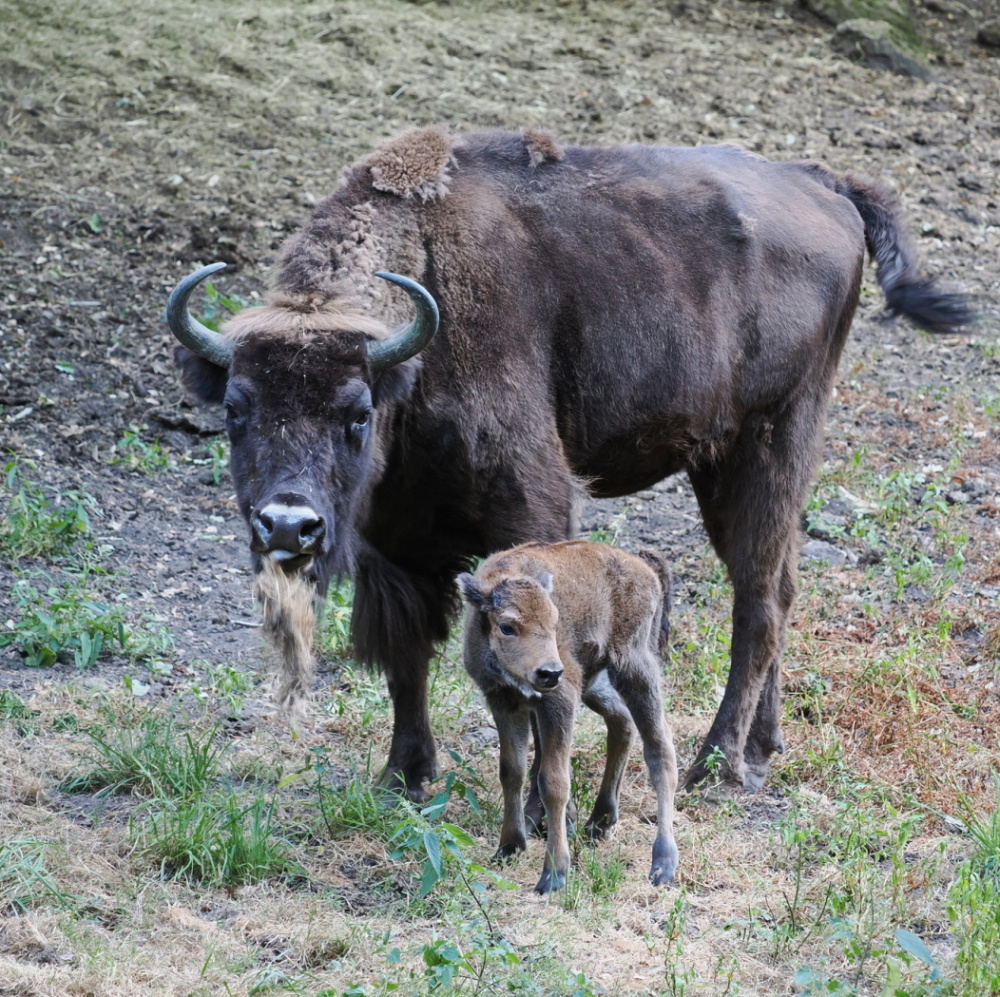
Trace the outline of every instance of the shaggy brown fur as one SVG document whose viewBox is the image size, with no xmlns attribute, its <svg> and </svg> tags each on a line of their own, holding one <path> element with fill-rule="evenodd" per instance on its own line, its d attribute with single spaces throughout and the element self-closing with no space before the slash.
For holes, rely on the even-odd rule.
<svg viewBox="0 0 1000 997">
<path fill-rule="evenodd" d="M 283 710 L 293 717 L 299 716 L 304 712 L 312 685 L 314 666 L 312 643 L 316 619 L 316 587 L 303 573 L 285 573 L 270 557 L 264 557 L 254 580 L 254 594 L 261 606 L 264 633 L 278 656 L 275 697 Z"/>
<path fill-rule="evenodd" d="M 228 326 L 236 342 L 228 371 L 180 351 L 185 381 L 203 397 L 226 402 L 236 492 L 250 527 L 256 564 L 280 542 L 300 553 L 282 562 L 286 570 L 303 572 L 321 593 L 333 574 L 355 578 L 354 641 L 359 658 L 384 669 L 396 715 L 385 778 L 418 799 L 437 766 L 426 701 L 428 661 L 448 631 L 456 575 L 478 557 L 529 540 L 554 541 L 574 536 L 580 482 L 595 496 L 626 495 L 684 470 L 694 486 L 709 537 L 730 574 L 734 594 L 731 668 L 722 705 L 687 776 L 688 785 L 706 776 L 705 759 L 718 748 L 725 756 L 722 774 L 749 787 L 761 786 L 772 754 L 780 750 L 780 660 L 798 560 L 798 528 L 835 372 L 857 303 L 867 243 L 890 309 L 932 331 L 951 331 L 971 318 L 962 300 L 938 291 L 922 275 L 893 197 L 881 184 L 835 173 L 817 163 L 773 162 L 731 147 L 560 146 L 542 133 L 486 132 L 456 137 L 437 127 L 398 135 L 352 166 L 278 254 L 269 306 Z M 441 327 L 422 353 L 394 367 L 369 369 L 365 344 L 412 318 L 411 302 L 373 274 L 381 269 L 415 278 L 437 299 Z"/>
<path fill-rule="evenodd" d="M 641 736 L 650 780 L 657 792 L 658 824 L 649 879 L 658 886 L 673 880 L 678 856 L 671 829 L 677 770 L 671 735 L 663 717 L 657 645 L 663 646 L 670 601 L 670 572 L 660 555 L 644 551 L 641 558 L 604 544 L 572 541 L 550 545 L 528 544 L 491 556 L 473 575 L 461 574 L 457 582 L 468 604 L 464 632 L 464 666 L 482 690 L 495 719 L 500 740 L 500 775 L 504 796 L 504 816 L 498 856 L 503 858 L 526 848 L 526 827 L 523 791 L 527 766 L 528 733 L 533 723 L 538 736 L 534 768 L 548 829 L 545 863 L 536 891 L 542 893 L 563 887 L 570 859 L 566 833 L 573 728 L 580 701 L 604 717 L 609 731 L 605 774 L 586 830 L 594 837 L 603 837 L 617 821 L 620 789 L 634 722 Z"/>
</svg>

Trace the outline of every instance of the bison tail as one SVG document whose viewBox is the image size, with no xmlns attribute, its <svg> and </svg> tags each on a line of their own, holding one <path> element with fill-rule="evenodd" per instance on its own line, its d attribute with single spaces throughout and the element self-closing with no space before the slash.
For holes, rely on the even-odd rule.
<svg viewBox="0 0 1000 997">
<path fill-rule="evenodd" d="M 661 657 L 667 657 L 669 651 L 670 623 L 670 618 L 672 607 L 672 576 L 665 558 L 655 551 L 645 549 L 637 552 L 637 556 L 646 562 L 655 572 L 660 582 L 663 594 L 662 610 L 658 640 L 658 649 Z"/>
<path fill-rule="evenodd" d="M 867 247 L 876 265 L 879 282 L 885 295 L 888 308 L 892 314 L 904 316 L 920 328 L 932 333 L 954 332 L 975 320 L 976 314 L 963 296 L 940 291 L 932 280 L 921 274 L 915 249 L 905 230 L 901 211 L 896 196 L 888 188 L 871 180 L 849 175 L 837 177 L 837 191 L 852 201 L 863 220 Z"/>
</svg>

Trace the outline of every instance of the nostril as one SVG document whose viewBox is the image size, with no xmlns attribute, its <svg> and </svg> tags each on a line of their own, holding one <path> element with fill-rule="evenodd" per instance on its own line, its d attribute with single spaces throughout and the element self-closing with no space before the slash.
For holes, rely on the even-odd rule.
<svg viewBox="0 0 1000 997">
<path fill-rule="evenodd" d="M 256 539 L 261 543 L 266 545 L 273 534 L 274 528 L 274 523 L 271 517 L 265 513 L 254 513 L 251 518 L 251 529 Z"/>
<path fill-rule="evenodd" d="M 560 680 L 563 670 L 560 666 L 560 668 L 539 668 L 536 672 L 536 685 L 542 688 L 550 689 L 555 687 Z"/>
<path fill-rule="evenodd" d="M 303 546 L 314 546 L 322 540 L 325 534 L 325 524 L 322 518 L 315 518 L 303 522 L 299 529 L 299 538 Z"/>
</svg>

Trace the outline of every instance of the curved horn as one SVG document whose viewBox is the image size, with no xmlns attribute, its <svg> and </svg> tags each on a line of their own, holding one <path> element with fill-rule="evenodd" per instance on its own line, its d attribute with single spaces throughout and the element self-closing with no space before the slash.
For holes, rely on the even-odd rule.
<svg viewBox="0 0 1000 997">
<path fill-rule="evenodd" d="M 231 343 L 223 336 L 194 319 L 187 307 L 188 300 L 193 291 L 206 277 L 228 266 L 220 262 L 201 268 L 183 279 L 170 294 L 166 309 L 166 319 L 175 337 L 192 352 L 220 367 L 228 369 L 231 363 L 233 348 Z"/>
<path fill-rule="evenodd" d="M 386 340 L 373 340 L 368 343 L 367 350 L 368 363 L 374 374 L 398 364 L 414 356 L 426 347 L 437 331 L 439 323 L 439 313 L 437 305 L 431 294 L 418 283 L 406 277 L 392 273 L 379 271 L 374 275 L 399 286 L 406 291 L 416 306 L 417 315 L 413 322 L 399 329 L 396 333 Z"/>
</svg>

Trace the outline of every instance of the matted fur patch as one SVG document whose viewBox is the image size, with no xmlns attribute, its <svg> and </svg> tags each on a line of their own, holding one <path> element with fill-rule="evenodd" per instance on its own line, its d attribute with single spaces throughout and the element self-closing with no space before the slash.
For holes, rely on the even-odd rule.
<svg viewBox="0 0 1000 997">
<path fill-rule="evenodd" d="M 558 142 L 553 133 L 547 130 L 526 130 L 523 134 L 531 165 L 536 167 L 544 163 L 557 162 L 564 158 L 565 151 L 562 145 Z"/>
<path fill-rule="evenodd" d="M 314 661 L 311 648 L 316 621 L 316 589 L 301 573 L 287 574 L 269 557 L 264 557 L 254 583 L 254 595 L 261 605 L 264 634 L 277 656 L 275 699 L 284 713 L 293 719 L 303 714 L 308 703 L 314 668 Z"/>
<path fill-rule="evenodd" d="M 408 198 L 415 194 L 425 201 L 446 195 L 448 191 L 447 168 L 452 155 L 452 140 L 443 125 L 411 130 L 383 142 L 365 161 L 371 175 L 373 188 Z"/>
</svg>

